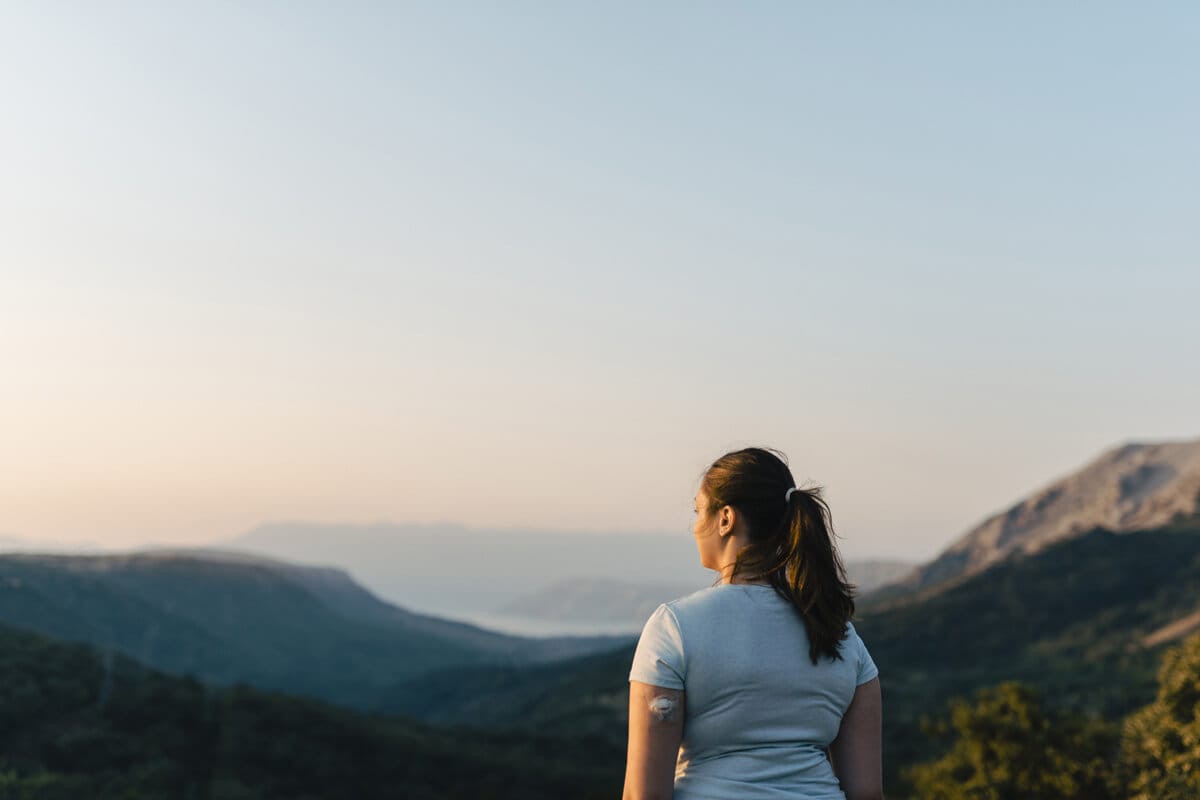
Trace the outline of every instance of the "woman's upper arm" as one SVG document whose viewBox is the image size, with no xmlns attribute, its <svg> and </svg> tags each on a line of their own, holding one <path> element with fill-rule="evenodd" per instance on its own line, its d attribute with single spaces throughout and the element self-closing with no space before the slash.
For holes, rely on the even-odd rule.
<svg viewBox="0 0 1200 800">
<path fill-rule="evenodd" d="M 835 773 L 848 800 L 877 800 L 882 798 L 882 703 L 879 679 L 875 677 L 857 687 L 853 698 L 842 720 L 838 734 L 830 746 L 830 756 Z"/>
<path fill-rule="evenodd" d="M 674 775 L 684 724 L 685 694 L 683 690 L 664 687 L 630 680 L 628 753 L 623 800 L 669 800 L 673 797 Z"/>
</svg>

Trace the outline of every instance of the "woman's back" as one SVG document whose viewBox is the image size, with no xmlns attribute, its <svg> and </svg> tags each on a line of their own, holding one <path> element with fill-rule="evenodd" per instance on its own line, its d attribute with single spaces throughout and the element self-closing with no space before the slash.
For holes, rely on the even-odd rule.
<svg viewBox="0 0 1200 800">
<path fill-rule="evenodd" d="M 839 647 L 841 660 L 822 656 L 815 666 L 810 659 L 808 634 L 794 606 L 766 585 L 725 583 L 660 606 L 646 624 L 635 654 L 629 680 L 686 691 L 685 724 L 675 776 L 675 800 L 706 798 L 810 798 L 814 800 L 843 800 L 844 796 L 824 751 L 834 739 L 858 686 L 878 676 L 876 667 L 852 625 Z"/>
<path fill-rule="evenodd" d="M 855 586 L 848 583 L 832 533 L 832 517 L 818 487 L 798 487 L 782 453 L 752 446 L 724 454 L 706 469 L 694 498 L 693 532 L 701 565 L 720 573 L 720 584 L 660 607 L 645 625 L 630 674 L 629 731 L 624 800 L 783 800 L 882 800 L 881 740 L 882 706 L 876 667 L 853 628 Z"/>
</svg>

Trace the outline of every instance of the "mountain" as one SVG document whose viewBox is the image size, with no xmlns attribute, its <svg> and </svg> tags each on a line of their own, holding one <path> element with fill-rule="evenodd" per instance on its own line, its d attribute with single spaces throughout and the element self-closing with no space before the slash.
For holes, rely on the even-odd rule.
<svg viewBox="0 0 1200 800">
<path fill-rule="evenodd" d="M 946 716 L 949 700 L 1006 680 L 1021 680 L 1038 688 L 1053 707 L 1117 719 L 1150 700 L 1154 696 L 1155 672 L 1162 648 L 1185 635 L 1200 614 L 1200 520 L 1199 516 L 1153 530 L 1121 534 L 1098 528 L 996 564 L 939 591 L 912 594 L 882 603 L 866 598 L 855 623 L 879 668 L 884 695 L 885 773 L 890 787 L 897 788 L 899 766 L 935 757 L 935 745 L 917 734 L 923 715 Z M 445 724 L 505 725 L 564 735 L 581 730 L 609 739 L 609 747 L 618 747 L 625 733 L 627 679 L 633 648 L 548 665 L 491 669 L 464 667 L 415 678 L 398 687 L 391 707 L 425 720 Z"/>
<path fill-rule="evenodd" d="M 0 791 L 0 797 L 45 800 L 156 798 L 160 800 L 299 800 L 303 798 L 354 798 L 358 800 L 506 800 L 597 799 L 615 796 L 620 790 L 624 755 L 590 738 L 507 731 L 503 733 L 435 728 L 409 720 L 360 715 L 316 702 L 239 686 L 217 690 L 191 679 L 168 676 L 123 657 L 0 626 Z"/>
<path fill-rule="evenodd" d="M 847 561 L 845 565 L 849 581 L 856 586 L 858 595 L 862 596 L 908 575 L 916 568 L 915 564 L 905 561 L 882 559 L 868 559 L 864 560 Z"/>
<path fill-rule="evenodd" d="M 244 683 L 322 698 L 349 707 L 378 710 L 377 701 L 397 682 L 426 671 L 464 665 L 512 665 L 558 659 L 618 646 L 629 639 L 604 637 L 537 640 L 503 635 L 461 623 L 413 613 L 379 600 L 338 569 L 302 567 L 237 553 L 163 551 L 104 556 L 13 554 L 0 556 L 0 622 L 70 641 L 87 642 L 117 651 L 155 668 L 217 684 Z"/>
<path fill-rule="evenodd" d="M 500 607 L 500 613 L 524 618 L 584 622 L 610 623 L 623 622 L 633 631 L 639 631 L 646 620 L 659 604 L 689 594 L 699 587 L 683 584 L 637 583 L 608 579 L 576 579 L 560 581 L 516 598 Z M 876 560 L 846 563 L 849 580 L 858 587 L 861 595 L 911 572 L 915 565 L 906 562 Z"/>
<path fill-rule="evenodd" d="M 1131 443 L 1113 448 L 1075 472 L 1041 488 L 1010 507 L 985 519 L 927 564 L 883 591 L 892 596 L 909 591 L 918 590 L 978 572 L 989 566 L 1023 553 L 1033 553 L 1055 542 L 1074 537 L 1099 526 L 1117 533 L 1152 528 L 1170 523 L 1175 518 L 1200 512 L 1200 440 L 1148 443 Z"/>
</svg>

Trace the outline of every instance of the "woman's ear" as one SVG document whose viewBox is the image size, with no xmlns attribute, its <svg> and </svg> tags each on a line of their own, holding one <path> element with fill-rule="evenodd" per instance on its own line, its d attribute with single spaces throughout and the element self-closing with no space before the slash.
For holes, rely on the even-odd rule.
<svg viewBox="0 0 1200 800">
<path fill-rule="evenodd" d="M 726 505 L 720 509 L 719 530 L 720 537 L 725 537 L 732 534 L 736 521 L 735 511 L 732 506 Z"/>
</svg>

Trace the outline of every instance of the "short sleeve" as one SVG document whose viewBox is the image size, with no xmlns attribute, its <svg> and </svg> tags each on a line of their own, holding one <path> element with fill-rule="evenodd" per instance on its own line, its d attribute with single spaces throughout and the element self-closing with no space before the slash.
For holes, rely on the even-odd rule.
<svg viewBox="0 0 1200 800">
<path fill-rule="evenodd" d="M 636 648 L 629 677 L 629 681 L 636 681 L 661 687 L 681 690 L 685 689 L 686 664 L 684 656 L 682 636 L 678 622 L 674 614 L 666 604 L 661 604 L 645 623 Z"/>
<path fill-rule="evenodd" d="M 858 658 L 856 685 L 861 685 L 870 681 L 878 676 L 878 669 L 865 644 L 855 631 L 853 635 L 857 644 Z"/>
</svg>

